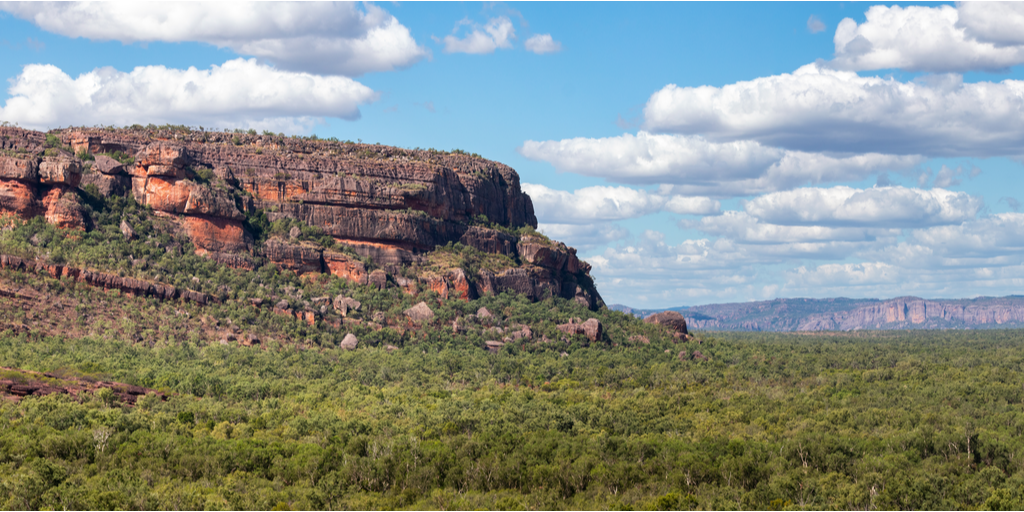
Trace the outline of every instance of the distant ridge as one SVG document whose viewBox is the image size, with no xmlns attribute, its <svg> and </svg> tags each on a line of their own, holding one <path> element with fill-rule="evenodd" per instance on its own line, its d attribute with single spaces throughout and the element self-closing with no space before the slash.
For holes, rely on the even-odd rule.
<svg viewBox="0 0 1024 512">
<path fill-rule="evenodd" d="M 1014 295 L 1000 298 L 982 297 L 971 299 L 946 299 L 928 300 L 916 297 L 900 297 L 886 300 L 837 298 L 823 299 L 779 299 L 757 302 L 716 304 L 655 310 L 636 309 L 616 304 L 609 307 L 641 318 L 660 311 L 672 310 L 683 313 L 691 330 L 715 331 L 826 331 L 925 329 L 979 329 L 1024 327 L 1024 296 Z"/>
</svg>

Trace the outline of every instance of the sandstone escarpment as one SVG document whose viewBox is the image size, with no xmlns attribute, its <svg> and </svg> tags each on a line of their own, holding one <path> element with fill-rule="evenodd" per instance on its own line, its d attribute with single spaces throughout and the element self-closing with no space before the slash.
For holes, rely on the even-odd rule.
<svg viewBox="0 0 1024 512">
<path fill-rule="evenodd" d="M 686 311 L 687 321 L 691 328 L 702 330 L 787 331 L 843 331 L 877 329 L 932 329 L 1018 327 L 1024 325 L 1024 297 L 1013 297 L 946 300 L 930 300 L 914 297 L 901 297 L 887 300 L 867 299 L 778 299 L 770 301 L 736 304 L 721 304 L 693 307 Z"/>
<path fill-rule="evenodd" d="M 4 126 L 4 159 L 0 161 L 0 209 L 27 218 L 40 215 L 60 227 L 88 227 L 76 187 L 101 196 L 128 195 L 161 215 L 175 220 L 190 238 L 197 252 L 226 265 L 252 269 L 264 260 L 297 273 L 329 273 L 363 284 L 400 288 L 411 294 L 430 289 L 442 296 L 466 300 L 511 289 L 536 300 L 557 295 L 595 308 L 603 304 L 588 274 L 591 267 L 577 258 L 575 250 L 537 235 L 520 236 L 516 233 L 537 225 L 530 199 L 521 189 L 517 173 L 507 166 L 460 152 L 450 153 L 265 134 L 209 132 L 179 128 L 73 129 L 41 133 Z M 299 221 L 333 240 L 334 245 L 275 237 L 263 244 L 249 221 L 260 214 L 270 223 Z M 505 258 L 504 264 L 475 267 L 439 264 L 427 256 L 437 249 L 454 245 Z M 412 267 L 416 277 L 403 270 Z"/>
</svg>

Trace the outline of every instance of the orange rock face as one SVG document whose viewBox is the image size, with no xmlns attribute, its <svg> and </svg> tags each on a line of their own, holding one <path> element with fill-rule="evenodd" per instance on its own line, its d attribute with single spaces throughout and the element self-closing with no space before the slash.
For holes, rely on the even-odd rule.
<svg viewBox="0 0 1024 512">
<path fill-rule="evenodd" d="M 458 268 L 447 271 L 446 278 L 449 283 L 449 296 L 459 300 L 468 301 L 474 298 L 474 290 L 472 285 L 467 278 L 464 272 L 461 268 Z"/>
<path fill-rule="evenodd" d="M 37 198 L 37 187 L 18 181 L 0 179 L 0 212 L 5 213 L 13 213 L 26 220 L 41 214 L 44 210 L 41 203 Z"/>
<path fill-rule="evenodd" d="M 54 187 L 43 196 L 42 201 L 47 222 L 60 228 L 85 229 L 86 225 L 85 217 L 77 193 L 60 187 Z"/>
<path fill-rule="evenodd" d="M 357 260 L 347 255 L 326 250 L 323 254 L 323 260 L 330 274 L 363 285 L 367 284 L 368 280 L 368 274 L 362 261 Z"/>
<path fill-rule="evenodd" d="M 184 213 L 191 191 L 191 186 L 188 182 L 157 177 L 151 177 L 145 181 L 145 199 L 143 203 L 157 210 L 172 213 Z"/>
<path fill-rule="evenodd" d="M 244 229 L 240 221 L 221 218 L 212 218 L 196 216 L 186 216 L 183 221 L 193 243 L 197 249 L 215 252 L 233 252 L 246 251 L 251 247 L 252 238 Z"/>
<path fill-rule="evenodd" d="M 443 299 L 449 299 L 449 287 L 447 282 L 444 278 L 440 277 L 431 277 L 428 282 L 430 289 L 435 292 Z"/>
</svg>

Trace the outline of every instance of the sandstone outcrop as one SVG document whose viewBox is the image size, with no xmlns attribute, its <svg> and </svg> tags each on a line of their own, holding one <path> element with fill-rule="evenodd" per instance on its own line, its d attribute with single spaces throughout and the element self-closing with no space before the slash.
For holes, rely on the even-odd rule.
<svg viewBox="0 0 1024 512">
<path fill-rule="evenodd" d="M 560 324 L 556 326 L 562 332 L 570 335 L 579 334 L 583 334 L 591 341 L 597 341 L 601 339 L 603 335 L 603 327 L 597 319 L 591 318 L 584 322 L 577 318 L 569 320 L 566 324 Z"/>
<path fill-rule="evenodd" d="M 149 296 L 163 300 L 179 299 L 186 300 L 202 305 L 215 302 L 215 299 L 204 293 L 180 289 L 168 284 L 154 283 L 137 279 L 62 265 L 24 259 L 16 256 L 3 254 L 0 258 L 0 268 L 7 268 L 15 270 L 27 270 L 46 274 L 53 278 L 67 278 L 89 285 L 107 289 L 112 289 L 137 296 Z"/>
<path fill-rule="evenodd" d="M 667 327 L 678 334 L 687 335 L 688 333 L 686 321 L 682 314 L 675 311 L 667 311 L 655 314 L 645 317 L 643 322 L 663 325 Z"/>
<path fill-rule="evenodd" d="M 466 300 L 511 289 L 536 300 L 558 296 L 596 308 L 603 304 L 588 275 L 590 267 L 579 260 L 574 249 L 536 235 L 515 235 L 538 225 L 530 198 L 522 191 L 517 173 L 506 165 L 467 155 L 281 136 L 134 127 L 130 129 L 72 128 L 51 132 L 63 147 L 48 147 L 47 134 L 3 126 L 0 159 L 0 209 L 27 218 L 42 215 L 58 226 L 89 228 L 76 187 L 93 187 L 100 196 L 131 194 L 136 201 L 178 221 L 199 253 L 227 265 L 254 268 L 259 257 L 298 273 L 327 273 L 380 288 L 397 285 L 410 294 L 428 288 L 448 299 Z M 425 264 L 426 254 L 448 244 L 461 244 L 481 252 L 508 257 L 510 264 L 471 275 L 459 267 L 437 268 L 432 277 L 407 281 L 398 267 Z M 270 222 L 294 219 L 314 227 L 358 257 L 289 237 L 257 247 L 247 217 L 262 211 Z M 73 154 L 92 154 L 85 167 Z M 373 260 L 369 269 L 361 259 Z"/>
<path fill-rule="evenodd" d="M 59 153 L 55 156 L 42 156 L 24 151 L 27 144 L 20 146 L 12 144 L 13 150 L 6 149 L 10 142 L 10 136 L 5 133 L 14 129 L 2 126 L 0 133 L 6 137 L 4 151 L 0 152 L 0 214 L 15 214 L 25 220 L 43 214 L 48 222 L 62 228 L 86 229 L 89 224 L 84 212 L 77 190 L 82 178 L 82 170 L 80 162 L 65 154 Z"/>
</svg>

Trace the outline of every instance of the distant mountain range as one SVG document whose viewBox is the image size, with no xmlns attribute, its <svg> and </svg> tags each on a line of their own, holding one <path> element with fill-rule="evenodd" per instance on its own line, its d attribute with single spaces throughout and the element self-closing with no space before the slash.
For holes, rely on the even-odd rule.
<svg viewBox="0 0 1024 512">
<path fill-rule="evenodd" d="M 719 304 L 672 308 L 661 310 L 636 309 L 616 304 L 608 307 L 642 318 L 661 311 L 671 310 L 683 313 L 690 330 L 725 331 L 822 331 L 928 329 L 976 329 L 1024 327 L 1024 296 L 1009 296 L 1000 298 L 982 297 L 971 299 L 948 299 L 928 300 L 916 297 L 901 297 L 887 300 L 838 298 L 828 299 L 779 299 L 755 302 Z"/>
</svg>

